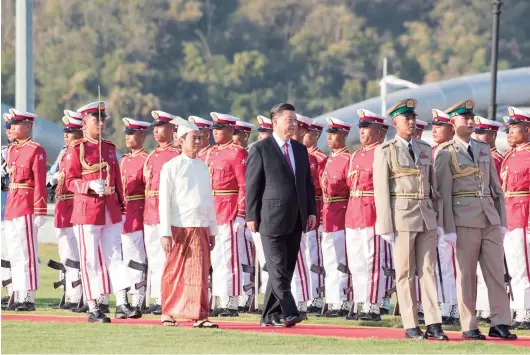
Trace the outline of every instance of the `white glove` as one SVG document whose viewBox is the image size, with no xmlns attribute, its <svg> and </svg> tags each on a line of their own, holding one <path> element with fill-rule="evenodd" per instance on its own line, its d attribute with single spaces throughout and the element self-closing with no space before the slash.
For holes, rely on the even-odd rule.
<svg viewBox="0 0 530 355">
<path fill-rule="evenodd" d="M 36 229 L 37 229 L 43 226 L 45 222 L 45 217 L 40 215 L 36 216 L 35 217 L 33 223 Z"/>
<path fill-rule="evenodd" d="M 126 218 L 126 215 L 124 214 L 122 214 L 122 223 L 124 223 Z"/>
<path fill-rule="evenodd" d="M 103 196 L 105 192 L 104 180 L 94 180 L 89 182 L 89 188 L 95 192 L 100 196 Z"/>
<path fill-rule="evenodd" d="M 437 246 L 439 247 L 442 242 L 444 239 L 444 232 L 443 228 L 439 227 L 437 227 Z"/>
<path fill-rule="evenodd" d="M 456 248 L 457 237 L 456 233 L 450 233 L 448 234 L 444 234 L 443 238 L 445 242 L 449 245 L 454 248 Z"/>
<path fill-rule="evenodd" d="M 503 239 L 507 231 L 507 228 L 503 226 L 500 227 L 500 228 Z"/>
<path fill-rule="evenodd" d="M 52 186 L 57 185 L 58 181 L 58 173 L 54 173 L 49 182 L 50 185 Z"/>
<path fill-rule="evenodd" d="M 245 225 L 245 220 L 241 217 L 236 217 L 236 218 L 233 224 L 234 231 L 238 231 L 239 229 Z"/>
<path fill-rule="evenodd" d="M 395 235 L 393 232 L 389 234 L 382 234 L 381 237 L 383 239 L 392 245 L 394 244 L 395 240 Z"/>
</svg>

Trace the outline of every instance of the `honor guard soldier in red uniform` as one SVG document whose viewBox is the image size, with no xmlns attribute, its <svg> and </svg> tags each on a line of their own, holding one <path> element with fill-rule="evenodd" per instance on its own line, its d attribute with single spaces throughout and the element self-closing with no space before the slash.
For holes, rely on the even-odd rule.
<svg viewBox="0 0 530 355">
<path fill-rule="evenodd" d="M 350 190 L 350 196 L 346 213 L 346 244 L 347 258 L 352 279 L 354 302 L 364 304 L 355 319 L 365 320 L 380 321 L 380 303 L 383 298 L 386 286 L 383 268 L 383 261 L 387 252 L 386 243 L 380 236 L 375 234 L 376 215 L 373 182 L 373 174 L 374 152 L 379 143 L 386 133 L 382 126 L 386 119 L 368 110 L 361 109 L 357 111 L 359 118 L 360 141 L 363 147 L 352 154 L 349 164 L 347 179 Z"/>
<path fill-rule="evenodd" d="M 258 140 L 261 140 L 266 138 L 272 135 L 273 130 L 272 125 L 272 120 L 264 116 L 260 115 L 257 116 L 258 126 L 257 131 L 259 132 L 258 135 Z"/>
<path fill-rule="evenodd" d="M 195 124 L 198 127 L 201 134 L 201 141 L 202 147 L 198 154 L 198 158 L 205 162 L 206 159 L 207 152 L 211 147 L 210 142 L 212 122 L 208 120 L 201 118 L 197 116 L 189 116 L 188 121 Z"/>
<path fill-rule="evenodd" d="M 504 244 L 505 258 L 509 274 L 512 278 L 511 282 L 513 297 L 510 308 L 515 310 L 515 320 L 512 326 L 516 329 L 530 329 L 530 238 L 530 222 L 529 218 L 530 212 L 530 113 L 514 107 L 508 107 L 509 117 L 505 118 L 505 122 L 509 129 L 508 133 L 509 139 L 516 146 L 505 154 L 501 170 L 501 174 L 505 195 L 506 211 L 508 223 Z"/>
<path fill-rule="evenodd" d="M 173 133 L 172 137 L 173 143 L 173 147 L 176 148 L 176 149 L 179 154 L 179 156 L 182 152 L 182 151 L 178 137 L 177 133 L 178 127 L 178 126 L 174 124 L 173 127 Z M 179 118 L 177 119 L 183 119 L 183 118 L 179 116 L 174 116 L 177 117 Z"/>
<path fill-rule="evenodd" d="M 331 304 L 331 309 L 324 315 L 331 317 L 346 316 L 350 308 L 352 296 L 351 281 L 346 250 L 345 227 L 345 216 L 349 198 L 348 175 L 349 162 L 351 155 L 346 148 L 346 139 L 351 128 L 351 125 L 337 118 L 328 117 L 328 145 L 332 152 L 332 156 L 328 158 L 321 180 L 321 184 L 323 196 L 322 225 L 322 244 L 323 262 L 325 270 L 325 295 L 327 304 Z"/>
<path fill-rule="evenodd" d="M 178 117 L 162 111 L 152 111 L 154 131 L 153 132 L 155 140 L 158 144 L 157 148 L 149 154 L 144 165 L 143 174 L 145 189 L 144 228 L 144 239 L 148 261 L 150 286 L 150 295 L 146 295 L 146 297 L 156 298 L 156 302 L 143 313 L 161 314 L 161 283 L 162 273 L 165 261 L 165 255 L 160 240 L 161 237 L 159 227 L 160 222 L 159 215 L 159 192 L 160 174 L 163 166 L 166 162 L 179 155 L 180 151 L 172 145 L 173 130 L 175 126 L 171 121 Z"/>
<path fill-rule="evenodd" d="M 421 139 L 423 132 L 428 124 L 428 122 L 422 120 L 416 119 L 416 139 Z"/>
<path fill-rule="evenodd" d="M 72 287 L 72 283 L 80 279 L 80 269 L 73 266 L 71 262 L 79 263 L 79 256 L 78 243 L 71 220 L 73 210 L 74 198 L 73 192 L 68 189 L 65 183 L 66 159 L 66 148 L 60 158 L 57 171 L 50 178 L 52 187 L 56 185 L 55 194 L 55 229 L 57 240 L 60 260 L 66 270 L 64 274 L 65 280 L 65 301 L 61 308 L 66 309 L 76 309 L 82 294 L 82 286 Z M 65 148 L 69 147 L 71 143 L 83 137 L 82 126 L 82 116 L 78 113 L 74 111 L 64 110 L 65 115 L 62 119 L 64 124 L 64 138 Z"/>
<path fill-rule="evenodd" d="M 502 180 L 500 179 L 501 167 L 504 158 L 497 150 L 495 143 L 499 128 L 503 126 L 501 123 L 483 118 L 479 116 L 475 116 L 475 134 L 476 138 L 488 144 L 493 158 L 499 179 L 502 185 Z M 489 322 L 491 315 L 488 297 L 488 292 L 484 278 L 480 266 L 477 269 L 477 289 L 476 304 L 477 320 L 482 321 Z"/>
<path fill-rule="evenodd" d="M 307 251 L 308 255 L 310 274 L 310 295 L 311 299 L 308 308 L 308 312 L 313 313 L 321 313 L 323 305 L 324 283 L 324 272 L 322 251 L 321 244 L 322 237 L 321 214 L 323 205 L 322 196 L 322 188 L 319 182 L 323 173 L 328 158 L 317 146 L 317 142 L 320 137 L 324 127 L 322 124 L 313 121 L 308 131 L 304 136 L 304 144 L 307 148 L 310 155 L 315 157 L 317 162 L 316 169 L 310 166 L 312 173 L 313 180 L 315 183 L 316 217 L 316 225 L 314 229 L 306 233 L 307 237 L 308 245 Z"/>
<path fill-rule="evenodd" d="M 10 180 L 4 218 L 7 245 L 2 246 L 7 249 L 8 259 L 11 264 L 12 285 L 16 298 L 10 308 L 19 311 L 35 311 L 35 294 L 38 287 L 38 230 L 44 223 L 47 210 L 46 179 L 46 153 L 40 145 L 30 139 L 30 135 L 33 123 L 37 115 L 10 108 L 11 121 L 11 132 L 15 141 L 8 148 L 6 155 L 6 163 Z"/>
<path fill-rule="evenodd" d="M 248 151 L 248 142 L 250 134 L 254 125 L 250 123 L 242 121 L 236 121 L 235 125 L 234 126 L 234 143 L 244 148 L 244 149 Z"/>
<path fill-rule="evenodd" d="M 211 254 L 211 260 L 213 272 L 212 277 L 212 283 L 213 295 L 220 297 L 220 307 L 214 310 L 213 316 L 237 316 L 239 301 L 243 286 L 241 281 L 242 273 L 242 262 L 239 254 L 240 244 L 244 242 L 243 231 L 245 223 L 245 193 L 246 189 L 245 178 L 247 151 L 241 147 L 233 143 L 233 136 L 234 126 L 238 118 L 229 115 L 211 112 L 214 123 L 212 127 L 216 144 L 208 151 L 206 160 L 210 173 L 219 233 L 216 237 L 215 246 Z"/>
<path fill-rule="evenodd" d="M 122 215 L 124 202 L 122 185 L 115 147 L 113 143 L 100 137 L 106 126 L 106 103 L 98 101 L 89 104 L 77 110 L 83 117 L 84 138 L 73 142 L 68 148 L 66 154 L 65 187 L 74 193 L 74 201 L 71 221 L 76 229 L 79 243 L 81 277 L 84 297 L 89 307 L 88 322 L 109 323 L 110 319 L 101 311 L 96 301 L 100 295 L 107 295 L 114 292 L 116 296 L 116 318 L 139 318 L 142 314 L 127 303 L 126 287 L 130 286 L 128 267 L 123 263 L 121 245 Z"/>
<path fill-rule="evenodd" d="M 143 168 L 148 156 L 143 147 L 144 142 L 148 128 L 150 123 L 141 121 L 133 120 L 129 118 L 122 118 L 125 125 L 124 133 L 126 141 L 126 145 L 130 152 L 122 156 L 120 163 L 120 169 L 123 188 L 123 193 L 125 204 L 125 218 L 122 230 L 122 253 L 124 262 L 134 270 L 130 270 L 131 282 L 129 292 L 132 296 L 131 306 L 137 308 L 141 307 L 145 293 L 146 287 L 135 287 L 144 280 L 147 272 L 144 268 L 147 266 L 146 261 L 146 250 L 144 242 L 144 230 L 145 184 L 143 178 Z M 136 267 L 131 267 L 131 260 Z"/>
<path fill-rule="evenodd" d="M 12 297 L 13 295 L 11 271 L 11 267 L 8 258 L 7 238 L 5 230 L 4 215 L 6 202 L 9 189 L 9 175 L 7 171 L 8 169 L 6 159 L 7 150 L 13 139 L 11 131 L 11 114 L 7 113 L 3 113 L 3 120 L 4 118 L 7 140 L 3 144 L 1 148 L 1 213 L 0 236 L 1 240 L 0 245 L 5 246 L 1 248 L 1 258 L 2 262 L 1 269 L 2 287 L 6 287 L 6 297 L 2 298 L 2 307 L 6 306 L 11 310 L 13 309 L 15 297 Z"/>
</svg>

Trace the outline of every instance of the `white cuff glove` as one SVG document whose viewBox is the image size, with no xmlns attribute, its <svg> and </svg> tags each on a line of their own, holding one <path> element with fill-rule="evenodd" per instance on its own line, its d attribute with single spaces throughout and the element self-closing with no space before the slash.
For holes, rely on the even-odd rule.
<svg viewBox="0 0 530 355">
<path fill-rule="evenodd" d="M 126 215 L 124 214 L 122 214 L 122 223 L 124 223 L 126 218 Z"/>
<path fill-rule="evenodd" d="M 507 231 L 507 228 L 503 226 L 500 227 L 500 228 L 503 239 Z"/>
<path fill-rule="evenodd" d="M 45 217 L 40 215 L 34 217 L 34 221 L 33 223 L 36 229 L 37 229 L 43 226 L 45 222 Z"/>
<path fill-rule="evenodd" d="M 439 247 L 442 242 L 444 239 L 444 232 L 443 228 L 439 227 L 437 227 L 437 246 Z"/>
<path fill-rule="evenodd" d="M 448 234 L 444 234 L 443 238 L 445 242 L 449 245 L 454 248 L 456 248 L 457 237 L 456 233 L 450 233 Z"/>
<path fill-rule="evenodd" d="M 58 173 L 55 173 L 51 178 L 49 182 L 50 185 L 53 186 L 58 184 Z"/>
<path fill-rule="evenodd" d="M 395 241 L 395 235 L 393 232 L 389 234 L 382 234 L 381 237 L 383 239 L 387 242 L 393 245 Z"/>
<path fill-rule="evenodd" d="M 233 224 L 234 231 L 238 231 L 239 229 L 245 225 L 245 220 L 241 217 L 236 217 L 236 218 Z"/>
<path fill-rule="evenodd" d="M 89 188 L 92 190 L 101 197 L 102 196 L 104 195 L 105 191 L 104 181 L 102 180 L 94 180 L 89 182 Z"/>
</svg>

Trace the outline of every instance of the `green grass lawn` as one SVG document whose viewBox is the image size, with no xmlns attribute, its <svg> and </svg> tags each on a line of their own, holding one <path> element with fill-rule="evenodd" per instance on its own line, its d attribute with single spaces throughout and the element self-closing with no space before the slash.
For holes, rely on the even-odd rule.
<svg viewBox="0 0 530 355">
<path fill-rule="evenodd" d="M 77 323 L 36 323 L 16 321 L 2 321 L 2 353 L 425 353 L 523 353 L 525 348 L 481 342 L 455 342 L 445 343 L 399 340 L 352 339 L 325 337 L 240 332 L 229 330 L 215 330 L 180 328 L 169 328 L 140 325 L 126 325 L 120 326 Z M 40 273 L 40 289 L 37 295 L 37 314 L 72 316 L 80 315 L 51 308 L 49 304 L 58 304 L 62 291 L 53 289 L 52 284 L 57 278 L 57 272 L 41 264 Z M 401 328 L 401 320 L 397 317 L 385 316 L 382 322 L 347 321 L 342 319 L 326 319 L 310 317 L 306 324 L 324 324 L 348 326 L 379 326 Z M 39 244 L 39 253 L 42 263 L 51 258 L 58 261 L 57 246 L 53 244 Z M 259 316 L 246 314 L 229 320 L 259 322 Z M 520 335 L 530 335 L 529 331 L 516 333 Z M 483 332 L 487 333 L 487 325 L 484 323 Z M 158 319 L 155 315 L 145 318 Z M 459 328 L 448 328 L 453 331 Z"/>
</svg>

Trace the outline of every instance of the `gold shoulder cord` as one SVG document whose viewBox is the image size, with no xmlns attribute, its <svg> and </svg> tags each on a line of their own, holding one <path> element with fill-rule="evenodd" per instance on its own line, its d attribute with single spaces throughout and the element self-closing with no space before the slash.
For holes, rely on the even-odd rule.
<svg viewBox="0 0 530 355">
<path fill-rule="evenodd" d="M 85 160 L 85 154 L 84 145 L 82 142 L 80 145 L 80 162 L 83 168 L 82 175 L 94 173 L 99 171 L 100 169 L 109 168 L 109 166 L 107 162 L 103 162 L 100 164 L 96 164 L 92 165 L 88 164 Z"/>
<path fill-rule="evenodd" d="M 457 173 L 453 175 L 453 179 L 456 179 L 473 175 L 477 175 L 480 189 L 481 192 L 483 189 L 483 175 L 479 167 L 473 167 L 461 168 L 457 160 L 456 151 L 453 145 L 448 146 L 451 157 L 451 162 L 456 172 Z"/>
<path fill-rule="evenodd" d="M 359 171 L 357 170 L 352 170 L 353 164 L 353 162 L 356 156 L 360 149 L 354 152 L 350 158 L 350 162 L 348 172 L 348 178 L 351 178 L 352 180 L 352 186 L 351 190 L 353 191 L 356 190 L 359 175 Z"/>
<path fill-rule="evenodd" d="M 419 169 L 413 168 L 406 168 L 400 167 L 398 163 L 396 150 L 394 145 L 390 143 L 391 161 L 392 165 L 391 170 L 390 179 L 395 179 L 408 176 L 417 176 L 419 185 L 418 190 L 418 196 L 424 196 L 423 175 Z"/>
</svg>

